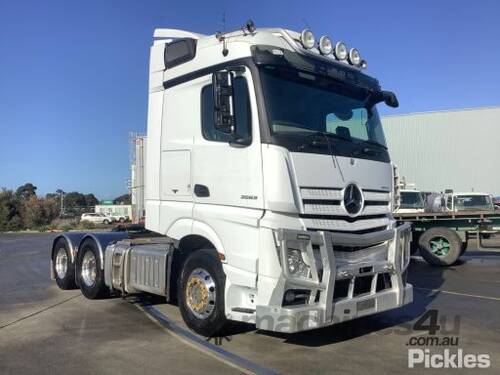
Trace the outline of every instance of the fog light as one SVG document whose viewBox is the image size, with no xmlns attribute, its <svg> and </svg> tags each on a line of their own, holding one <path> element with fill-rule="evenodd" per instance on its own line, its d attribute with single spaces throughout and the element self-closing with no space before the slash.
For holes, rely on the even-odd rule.
<svg viewBox="0 0 500 375">
<path fill-rule="evenodd" d="M 293 290 L 289 290 L 285 293 L 284 297 L 284 301 L 286 304 L 290 304 L 294 302 L 295 298 L 295 294 Z"/>
<path fill-rule="evenodd" d="M 287 264 L 289 272 L 292 276 L 299 277 L 308 278 L 310 269 L 308 265 L 304 261 L 302 255 L 302 251 L 295 249 L 288 249 L 287 258 Z"/>
<path fill-rule="evenodd" d="M 314 35 L 311 30 L 307 29 L 304 29 L 301 34 L 300 38 L 301 42 L 304 47 L 304 48 L 309 49 L 313 48 L 315 44 L 315 39 Z"/>
<path fill-rule="evenodd" d="M 296 289 L 292 289 L 286 291 L 283 297 L 282 306 L 301 305 L 308 304 L 309 299 L 311 294 L 311 290 Z"/>
</svg>

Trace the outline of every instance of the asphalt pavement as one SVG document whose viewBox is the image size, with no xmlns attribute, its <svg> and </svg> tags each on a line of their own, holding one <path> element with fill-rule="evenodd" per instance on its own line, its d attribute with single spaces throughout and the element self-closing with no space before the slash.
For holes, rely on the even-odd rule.
<svg viewBox="0 0 500 375">
<path fill-rule="evenodd" d="M 403 308 L 321 329 L 291 335 L 260 331 L 249 325 L 238 325 L 231 336 L 207 341 L 193 334 L 185 327 L 176 306 L 165 303 L 162 299 L 143 296 L 136 298 L 114 298 L 96 301 L 86 300 L 78 290 L 61 291 L 49 277 L 50 244 L 54 234 L 0 234 L 0 374 L 38 374 L 61 373 L 84 374 L 101 373 L 110 374 L 162 372 L 172 374 L 215 373 L 219 374 L 248 372 L 294 374 L 361 373 L 416 372 L 409 368 L 409 358 L 416 351 L 441 355 L 445 350 L 462 355 L 488 355 L 491 366 L 481 369 L 481 373 L 499 374 L 500 367 L 500 252 L 469 249 L 461 262 L 446 269 L 431 267 L 417 256 L 411 261 L 408 281 L 414 285 L 414 303 Z M 414 365 L 419 373 L 455 373 L 456 368 L 425 369 L 423 361 Z M 431 336 L 428 325 L 434 315 L 439 329 Z M 456 346 L 443 343 L 443 338 L 457 339 Z M 439 342 L 422 341 L 429 337 L 438 338 Z M 154 311 L 143 306 L 150 302 Z"/>
</svg>

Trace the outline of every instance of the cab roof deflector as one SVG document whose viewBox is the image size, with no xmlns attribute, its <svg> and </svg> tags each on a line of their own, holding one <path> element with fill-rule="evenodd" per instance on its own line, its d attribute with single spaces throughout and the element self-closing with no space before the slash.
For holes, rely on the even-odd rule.
<svg viewBox="0 0 500 375">
<path fill-rule="evenodd" d="M 191 32 L 183 30 L 175 29 L 156 29 L 155 28 L 153 37 L 155 38 L 170 39 L 174 40 L 176 39 L 185 38 L 189 38 L 197 40 L 201 38 L 207 36 L 205 35 Z"/>
</svg>

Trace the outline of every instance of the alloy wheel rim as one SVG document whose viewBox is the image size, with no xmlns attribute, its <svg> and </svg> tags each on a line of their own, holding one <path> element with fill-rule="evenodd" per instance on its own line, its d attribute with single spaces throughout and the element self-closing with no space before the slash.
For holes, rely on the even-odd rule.
<svg viewBox="0 0 500 375">
<path fill-rule="evenodd" d="M 63 279 L 65 276 L 67 272 L 68 264 L 68 259 L 65 248 L 60 248 L 57 253 L 55 263 L 55 267 L 56 273 L 59 279 Z"/>
<path fill-rule="evenodd" d="M 95 284 L 96 279 L 97 271 L 96 259 L 92 251 L 87 251 L 84 255 L 82 262 L 82 269 L 81 273 L 83 282 L 86 286 L 91 287 Z"/>
<path fill-rule="evenodd" d="M 430 240 L 430 245 L 432 253 L 437 256 L 445 256 L 449 253 L 450 249 L 450 244 L 448 240 L 444 237 L 435 237 Z"/>
<path fill-rule="evenodd" d="M 216 286 L 213 278 L 208 271 L 202 268 L 197 268 L 193 270 L 188 278 L 185 290 L 185 298 L 187 306 L 196 317 L 200 319 L 206 319 L 211 315 L 215 307 L 216 297 Z"/>
</svg>

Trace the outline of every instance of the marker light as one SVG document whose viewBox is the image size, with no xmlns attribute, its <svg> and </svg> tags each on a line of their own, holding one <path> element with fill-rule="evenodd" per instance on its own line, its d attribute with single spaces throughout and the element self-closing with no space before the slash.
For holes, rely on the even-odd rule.
<svg viewBox="0 0 500 375">
<path fill-rule="evenodd" d="M 360 66 L 361 64 L 361 57 L 358 50 L 355 48 L 351 48 L 349 52 L 349 63 L 355 66 Z"/>
<path fill-rule="evenodd" d="M 315 39 L 314 35 L 311 30 L 307 29 L 304 29 L 301 34 L 300 38 L 301 42 L 304 47 L 304 48 L 309 49 L 313 48 L 315 44 Z"/>
<path fill-rule="evenodd" d="M 335 55 L 335 57 L 339 60 L 345 60 L 348 56 L 348 51 L 346 46 L 344 43 L 339 41 L 339 42 L 336 43 L 334 51 Z"/>
<path fill-rule="evenodd" d="M 319 50 L 322 55 L 328 55 L 332 53 L 333 49 L 332 43 L 330 38 L 327 36 L 323 36 L 319 39 L 318 46 Z"/>
</svg>

